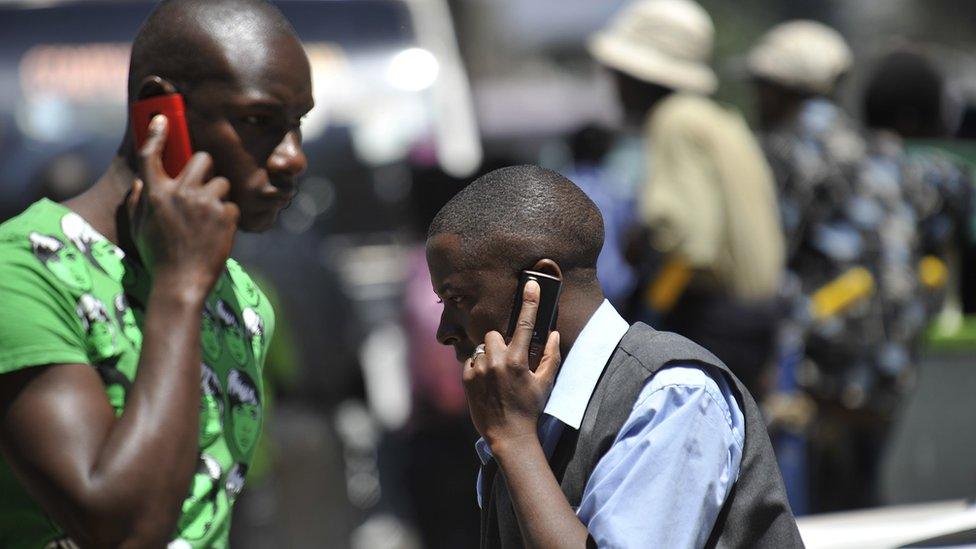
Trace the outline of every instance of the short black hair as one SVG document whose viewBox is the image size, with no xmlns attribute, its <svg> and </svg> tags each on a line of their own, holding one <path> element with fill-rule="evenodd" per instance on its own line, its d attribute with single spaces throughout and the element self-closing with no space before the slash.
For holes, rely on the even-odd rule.
<svg viewBox="0 0 976 549">
<path fill-rule="evenodd" d="M 260 398 L 256 384 L 245 371 L 233 369 L 228 373 L 227 388 L 227 397 L 231 406 L 236 406 L 245 404 L 260 405 Z"/>
<path fill-rule="evenodd" d="M 243 38 L 249 35 L 246 31 L 256 29 L 296 36 L 294 29 L 276 7 L 264 0 L 162 0 L 152 11 L 137 33 L 132 46 L 127 85 L 130 103 L 136 99 L 142 80 L 149 75 L 157 75 L 171 82 L 184 94 L 191 86 L 210 79 L 222 77 L 211 52 L 204 53 L 212 41 L 239 36 Z"/>
<path fill-rule="evenodd" d="M 934 64 L 923 54 L 909 50 L 900 50 L 888 54 L 877 63 L 870 78 L 863 99 L 864 117 L 867 127 L 892 130 L 906 137 L 932 137 L 944 132 L 944 78 Z"/>
<path fill-rule="evenodd" d="M 455 234 L 460 237 L 469 267 L 485 266 L 487 261 L 494 261 L 517 270 L 529 268 L 539 259 L 548 258 L 555 260 L 565 274 L 584 269 L 595 277 L 596 263 L 604 242 L 604 223 L 598 208 L 572 181 L 554 171 L 533 165 L 519 165 L 494 170 L 473 181 L 446 204 L 435 217 L 428 230 L 428 240 L 439 234 Z"/>
</svg>

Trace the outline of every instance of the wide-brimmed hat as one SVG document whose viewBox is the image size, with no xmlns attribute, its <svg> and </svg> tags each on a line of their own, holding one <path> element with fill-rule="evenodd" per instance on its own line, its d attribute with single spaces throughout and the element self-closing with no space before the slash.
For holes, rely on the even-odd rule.
<svg viewBox="0 0 976 549">
<path fill-rule="evenodd" d="M 794 20 L 776 26 L 767 32 L 751 50 L 746 61 L 748 72 L 755 76 L 792 89 L 819 94 L 828 94 L 832 92 L 840 76 L 849 69 L 853 61 L 851 50 L 841 35 L 834 29 L 818 22 L 807 20 Z"/>
<path fill-rule="evenodd" d="M 690 91 L 708 94 L 713 92 L 717 85 L 715 74 L 708 65 L 712 51 L 714 28 L 711 19 L 702 7 L 690 0 L 640 0 L 629 5 L 616 15 L 606 27 L 592 36 L 588 42 L 588 50 L 600 63 L 644 81 L 684 91 Z"/>
</svg>

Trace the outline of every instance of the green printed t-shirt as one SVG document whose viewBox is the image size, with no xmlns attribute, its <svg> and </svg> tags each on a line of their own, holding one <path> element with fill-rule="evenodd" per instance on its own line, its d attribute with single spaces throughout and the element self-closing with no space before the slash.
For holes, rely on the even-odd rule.
<svg viewBox="0 0 976 549">
<path fill-rule="evenodd" d="M 119 416 L 124 413 L 126 394 L 136 376 L 149 281 L 144 269 L 125 259 L 125 254 L 70 209 L 43 199 L 0 226 L 0 375 L 37 365 L 74 363 L 91 365 L 103 379 L 107 398 Z M 227 542 L 233 503 L 240 492 L 261 430 L 263 392 L 261 370 L 274 326 L 274 315 L 266 297 L 235 261 L 228 260 L 226 269 L 206 303 L 202 319 L 202 347 L 199 462 L 170 547 L 225 547 Z M 0 457 L 0 548 L 38 548 L 56 545 L 65 535 L 27 494 L 6 462 Z"/>
</svg>

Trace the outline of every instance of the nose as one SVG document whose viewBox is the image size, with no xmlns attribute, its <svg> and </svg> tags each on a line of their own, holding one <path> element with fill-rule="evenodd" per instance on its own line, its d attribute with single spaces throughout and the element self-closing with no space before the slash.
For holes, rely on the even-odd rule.
<svg viewBox="0 0 976 549">
<path fill-rule="evenodd" d="M 300 132 L 296 129 L 288 132 L 269 157 L 268 162 L 268 168 L 269 172 L 274 173 L 283 174 L 293 178 L 298 176 L 305 172 L 307 165 L 307 159 L 302 149 L 302 141 Z"/>
<path fill-rule="evenodd" d="M 450 317 L 449 312 L 445 309 L 441 315 L 440 321 L 437 329 L 436 336 L 437 341 L 443 345 L 449 346 L 454 345 L 460 341 L 460 331 L 458 325 Z"/>
</svg>

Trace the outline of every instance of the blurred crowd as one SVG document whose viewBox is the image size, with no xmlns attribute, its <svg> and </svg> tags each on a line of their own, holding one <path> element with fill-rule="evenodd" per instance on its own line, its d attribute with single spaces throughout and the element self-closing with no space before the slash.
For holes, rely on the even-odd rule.
<svg viewBox="0 0 976 549">
<path fill-rule="evenodd" d="M 248 547 L 284 538 L 301 547 L 345 531 L 354 547 L 466 547 L 477 543 L 478 516 L 473 491 L 478 462 L 454 353 L 433 339 L 441 310 L 430 287 L 423 247 L 426 226 L 440 206 L 477 174 L 508 163 L 535 162 L 560 170 L 588 194 L 604 214 L 606 241 L 598 269 L 605 294 L 628 320 L 680 333 L 710 349 L 742 379 L 762 406 L 797 515 L 879 505 L 880 464 L 898 414 L 917 381 L 927 339 L 936 329 L 957 330 L 973 306 L 970 283 L 976 226 L 972 181 L 976 159 L 963 140 L 970 131 L 966 105 L 953 94 L 938 48 L 904 42 L 859 65 L 846 37 L 827 24 L 808 19 L 792 19 L 748 35 L 748 52 L 734 60 L 714 59 L 716 26 L 707 10 L 690 0 L 635 0 L 620 4 L 585 41 L 589 67 L 608 90 L 614 116 L 595 115 L 583 102 L 562 129 L 519 151 L 499 128 L 499 117 L 515 128 L 519 111 L 492 118 L 505 101 L 505 86 L 494 86 L 473 103 L 464 65 L 478 59 L 465 35 L 474 12 L 450 13 L 446 2 L 283 2 L 281 7 L 308 41 L 320 110 L 307 146 L 310 168 L 306 185 L 276 232 L 239 238 L 236 255 L 256 272 L 283 314 L 268 356 L 267 383 L 279 396 L 235 521 L 235 546 Z M 4 216 L 40 194 L 60 200 L 91 184 L 88 157 L 108 157 L 95 139 L 44 147 L 38 132 L 64 119 L 60 104 L 37 103 L 35 133 L 8 131 L 19 122 L 0 118 L 0 167 L 38 156 L 34 172 L 1 170 L 22 180 L 4 191 Z M 388 94 L 364 77 L 382 47 L 406 53 Z M 716 98 L 720 75 L 747 87 L 749 100 L 734 106 Z M 363 56 L 337 53 L 336 45 L 375 36 Z M 378 97 L 372 104 L 351 98 L 359 93 Z M 368 19 L 370 27 L 358 34 L 349 29 Z M 409 25 L 415 34 L 395 36 Z"/>
</svg>

